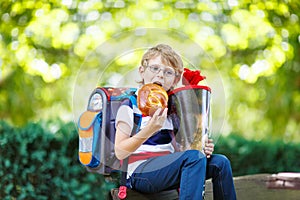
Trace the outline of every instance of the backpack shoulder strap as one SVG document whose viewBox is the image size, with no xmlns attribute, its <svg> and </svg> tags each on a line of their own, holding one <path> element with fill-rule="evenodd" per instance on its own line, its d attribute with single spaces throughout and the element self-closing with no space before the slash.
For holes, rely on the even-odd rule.
<svg viewBox="0 0 300 200">
<path fill-rule="evenodd" d="M 122 172 L 121 177 L 119 191 L 118 195 L 121 199 L 122 196 L 122 199 L 126 197 L 126 182 L 127 178 L 128 162 L 129 158 L 127 156 L 127 158 L 123 160 L 122 168 Z M 142 117 L 142 115 L 134 112 L 134 124 L 133 129 L 130 136 L 132 136 L 136 134 L 139 131 L 141 123 Z M 130 104 L 128 105 L 133 109 L 135 105 L 137 108 L 137 99 L 136 95 L 130 95 L 128 99 Z"/>
<path fill-rule="evenodd" d="M 133 113 L 134 117 L 133 115 L 134 124 L 133 129 L 130 136 L 132 136 L 136 134 L 140 129 L 142 117 L 142 114 L 135 112 L 138 106 L 137 103 L 137 96 L 133 94 L 133 95 L 128 96 L 127 98 L 123 100 L 122 105 L 128 105 L 132 110 L 133 108 Z"/>
<path fill-rule="evenodd" d="M 131 133 L 131 136 L 135 135 L 140 129 L 142 118 L 142 114 L 136 112 L 132 112 L 134 113 L 133 120 L 134 118 L 134 124 L 133 129 Z M 137 110 L 138 105 L 137 104 L 137 99 L 136 95 L 132 95 L 129 97 L 131 104 L 132 102 L 132 107 L 134 107 L 135 106 Z"/>
<path fill-rule="evenodd" d="M 131 101 L 132 106 L 136 106 L 137 108 L 137 96 L 135 95 L 130 95 L 129 97 L 130 103 Z"/>
</svg>

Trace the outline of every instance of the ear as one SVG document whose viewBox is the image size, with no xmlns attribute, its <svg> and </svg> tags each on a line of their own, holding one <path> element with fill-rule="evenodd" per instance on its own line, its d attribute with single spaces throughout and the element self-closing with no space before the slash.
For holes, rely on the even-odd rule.
<svg viewBox="0 0 300 200">
<path fill-rule="evenodd" d="M 142 65 L 138 67 L 140 68 L 138 69 L 139 71 L 140 76 L 143 78 L 143 75 L 145 71 L 145 69 Z"/>
<path fill-rule="evenodd" d="M 173 84 L 173 87 L 172 85 L 171 90 L 175 88 L 178 84 L 182 78 L 182 74 L 180 75 L 175 77 Z M 181 86 L 181 84 L 178 85 Z"/>
<path fill-rule="evenodd" d="M 177 85 L 179 83 L 182 78 L 182 74 L 181 74 L 177 76 L 176 76 L 174 80 L 174 83 L 172 84 Z"/>
</svg>

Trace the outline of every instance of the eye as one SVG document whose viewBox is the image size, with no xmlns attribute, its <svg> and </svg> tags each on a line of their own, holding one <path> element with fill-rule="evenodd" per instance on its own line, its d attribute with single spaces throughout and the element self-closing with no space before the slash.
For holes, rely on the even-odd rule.
<svg viewBox="0 0 300 200">
<path fill-rule="evenodd" d="M 166 70 L 165 73 L 167 76 L 173 76 L 174 74 L 175 73 L 171 70 Z"/>
<path fill-rule="evenodd" d="M 159 71 L 160 67 L 158 66 L 152 66 L 152 70 L 156 72 Z"/>
</svg>

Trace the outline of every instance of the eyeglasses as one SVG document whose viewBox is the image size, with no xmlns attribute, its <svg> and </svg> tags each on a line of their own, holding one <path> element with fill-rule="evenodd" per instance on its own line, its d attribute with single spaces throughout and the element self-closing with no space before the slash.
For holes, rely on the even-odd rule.
<svg viewBox="0 0 300 200">
<path fill-rule="evenodd" d="M 149 68 L 151 72 L 158 74 L 162 69 L 163 71 L 164 76 L 168 77 L 172 77 L 176 76 L 176 73 L 173 68 L 167 67 L 164 68 L 159 66 L 160 65 L 152 65 L 147 67 Z"/>
</svg>

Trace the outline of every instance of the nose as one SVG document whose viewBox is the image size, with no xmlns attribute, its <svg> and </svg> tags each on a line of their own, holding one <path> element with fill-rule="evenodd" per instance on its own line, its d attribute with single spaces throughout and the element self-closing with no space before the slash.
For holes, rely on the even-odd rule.
<svg viewBox="0 0 300 200">
<path fill-rule="evenodd" d="M 162 69 L 161 68 L 157 74 L 158 77 L 162 77 L 163 79 L 164 75 L 164 70 Z"/>
</svg>

